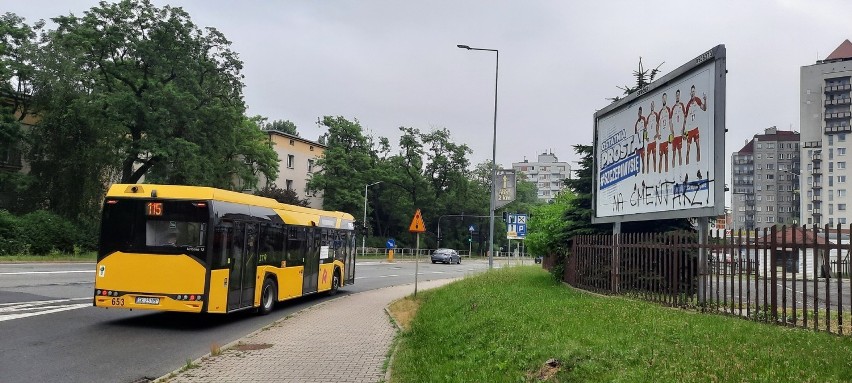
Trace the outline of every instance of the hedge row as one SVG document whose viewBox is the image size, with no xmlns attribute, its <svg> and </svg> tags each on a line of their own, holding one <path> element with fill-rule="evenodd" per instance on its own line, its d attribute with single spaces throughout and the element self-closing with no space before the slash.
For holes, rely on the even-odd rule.
<svg viewBox="0 0 852 383">
<path fill-rule="evenodd" d="M 91 250 L 95 248 L 97 235 L 94 225 L 85 225 L 75 224 L 68 220 L 55 214 L 45 211 L 35 211 L 22 216 L 16 216 L 5 210 L 0 210 L 0 255 L 28 254 L 43 255 L 55 251 L 67 253 L 82 250 Z"/>
</svg>

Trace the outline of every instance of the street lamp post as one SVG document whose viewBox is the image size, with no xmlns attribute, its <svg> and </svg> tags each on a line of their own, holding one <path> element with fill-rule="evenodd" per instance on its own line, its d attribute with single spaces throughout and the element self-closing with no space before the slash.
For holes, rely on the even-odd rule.
<svg viewBox="0 0 852 383">
<path fill-rule="evenodd" d="M 362 240 L 362 257 L 365 256 L 365 243 L 367 227 L 366 223 L 367 205 L 367 193 L 368 187 L 373 186 L 382 182 L 383 181 L 378 181 L 373 183 L 365 185 L 364 200 L 364 214 L 362 224 L 363 229 Z"/>
<path fill-rule="evenodd" d="M 499 74 L 499 51 L 496 49 L 474 48 L 467 45 L 457 45 L 458 48 L 471 50 L 495 52 L 495 82 L 494 105 L 494 118 L 492 152 L 492 166 L 489 215 L 489 246 L 488 250 L 489 258 L 489 269 L 493 268 L 494 223 L 494 216 L 496 201 L 496 146 L 497 124 L 497 98 L 498 94 L 497 89 Z"/>
</svg>

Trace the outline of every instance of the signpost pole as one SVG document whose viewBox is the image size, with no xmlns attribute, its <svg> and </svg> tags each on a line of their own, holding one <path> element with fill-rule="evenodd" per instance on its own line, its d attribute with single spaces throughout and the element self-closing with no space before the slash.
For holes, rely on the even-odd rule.
<svg viewBox="0 0 852 383">
<path fill-rule="evenodd" d="M 418 283 L 419 267 L 419 237 L 420 233 L 418 232 L 416 235 L 416 249 L 415 256 L 416 262 L 415 275 L 414 296 L 415 298 L 417 294 Z"/>
</svg>

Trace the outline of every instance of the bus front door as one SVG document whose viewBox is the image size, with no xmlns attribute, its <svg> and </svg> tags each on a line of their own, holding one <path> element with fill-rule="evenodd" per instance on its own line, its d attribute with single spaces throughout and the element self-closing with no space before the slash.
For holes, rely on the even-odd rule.
<svg viewBox="0 0 852 383">
<path fill-rule="evenodd" d="M 227 307 L 229 311 L 253 306 L 254 301 L 255 281 L 257 266 L 257 252 L 258 230 L 257 223 L 234 222 L 234 240 L 229 256 L 229 263 L 231 267 Z"/>
</svg>

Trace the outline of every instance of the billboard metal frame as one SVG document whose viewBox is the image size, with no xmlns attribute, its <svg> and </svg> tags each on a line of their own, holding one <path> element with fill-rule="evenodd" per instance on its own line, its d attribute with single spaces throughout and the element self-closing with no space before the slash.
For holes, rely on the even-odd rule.
<svg viewBox="0 0 852 383">
<path fill-rule="evenodd" d="M 711 65 L 715 66 L 714 95 L 713 99 L 714 113 L 714 125 L 712 129 L 714 136 L 714 174 L 719 175 L 725 175 L 725 106 L 726 84 L 726 52 L 724 44 L 720 44 L 705 52 L 643 88 L 618 101 L 594 113 L 593 152 L 594 185 L 592 200 L 592 207 L 594 211 L 592 218 L 592 223 L 615 223 L 663 219 L 691 218 L 696 217 L 715 217 L 724 213 L 725 205 L 725 187 L 724 176 L 720 178 L 720 182 L 713 182 L 714 198 L 714 206 L 675 210 L 600 217 L 598 215 L 599 176 L 598 170 L 599 152 L 598 121 L 605 116 L 619 112 L 642 100 L 645 95 L 675 82 Z"/>
</svg>

